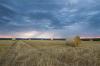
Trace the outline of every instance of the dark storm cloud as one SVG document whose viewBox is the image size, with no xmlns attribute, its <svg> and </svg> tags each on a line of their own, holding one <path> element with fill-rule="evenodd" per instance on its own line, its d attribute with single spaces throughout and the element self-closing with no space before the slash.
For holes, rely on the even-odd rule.
<svg viewBox="0 0 100 66">
<path fill-rule="evenodd" d="M 4 0 L 0 0 L 0 29 L 2 29 L 4 30 L 0 31 L 1 33 L 5 32 L 8 33 L 10 32 L 31 31 L 35 30 L 40 31 L 44 30 L 45 31 L 51 31 L 51 30 L 57 33 L 63 37 L 63 36 L 71 34 L 71 35 L 78 34 L 90 34 L 88 33 L 95 34 L 99 34 L 100 30 L 100 21 L 100 1 L 98 0 L 8 0 L 10 1 Z"/>
</svg>

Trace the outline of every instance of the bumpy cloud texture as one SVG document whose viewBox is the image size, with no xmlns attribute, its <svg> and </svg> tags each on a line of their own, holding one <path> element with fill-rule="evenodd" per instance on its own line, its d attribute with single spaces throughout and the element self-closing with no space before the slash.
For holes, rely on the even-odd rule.
<svg viewBox="0 0 100 66">
<path fill-rule="evenodd" d="M 52 33 L 54 34 L 54 37 L 64 37 L 76 35 L 99 35 L 100 31 L 100 1 L 98 0 L 8 0 L 0 0 L 0 35 L 16 35 L 14 36 L 20 37 L 22 35 L 24 38 L 24 36 L 25 35 L 19 34 L 24 32 L 25 34 L 31 32 L 33 32 L 30 34 L 34 35 L 34 30 L 35 31 L 37 31 L 37 33 L 35 33 L 35 35 L 40 35 L 40 33 L 47 34 L 48 32 L 48 35 Z M 34 36 L 30 36 L 34 38 L 36 37 Z M 38 37 L 40 36 L 36 36 Z"/>
</svg>

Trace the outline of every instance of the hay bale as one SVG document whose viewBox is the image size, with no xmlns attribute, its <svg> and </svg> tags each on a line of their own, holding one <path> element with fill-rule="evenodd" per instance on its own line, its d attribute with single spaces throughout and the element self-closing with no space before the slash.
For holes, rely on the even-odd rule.
<svg viewBox="0 0 100 66">
<path fill-rule="evenodd" d="M 76 46 L 79 46 L 81 42 L 80 36 L 76 36 L 74 39 L 74 42 Z"/>
<path fill-rule="evenodd" d="M 74 47 L 79 46 L 81 42 L 80 37 L 81 36 L 75 36 L 74 38 L 68 39 L 66 41 L 66 45 L 73 46 Z"/>
<path fill-rule="evenodd" d="M 75 47 L 75 45 L 74 40 L 70 39 L 67 39 L 66 41 L 66 45 Z"/>
</svg>

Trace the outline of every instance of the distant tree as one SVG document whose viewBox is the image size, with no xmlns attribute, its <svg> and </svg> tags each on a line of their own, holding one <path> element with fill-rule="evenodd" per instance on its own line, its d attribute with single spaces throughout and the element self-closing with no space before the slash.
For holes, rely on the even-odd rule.
<svg viewBox="0 0 100 66">
<path fill-rule="evenodd" d="M 12 38 L 12 40 L 16 40 L 16 38 Z"/>
</svg>

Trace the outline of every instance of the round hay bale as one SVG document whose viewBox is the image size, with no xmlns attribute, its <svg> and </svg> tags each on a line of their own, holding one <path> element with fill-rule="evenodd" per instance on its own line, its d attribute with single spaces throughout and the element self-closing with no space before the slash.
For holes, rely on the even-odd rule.
<svg viewBox="0 0 100 66">
<path fill-rule="evenodd" d="M 81 41 L 79 36 L 75 36 L 74 38 L 68 39 L 66 41 L 66 45 L 72 46 L 75 47 L 80 45 Z"/>
<path fill-rule="evenodd" d="M 73 39 L 67 39 L 66 41 L 66 45 L 75 47 L 75 44 Z"/>
<path fill-rule="evenodd" d="M 74 42 L 76 46 L 79 46 L 81 42 L 80 36 L 76 36 L 74 39 Z"/>
</svg>

